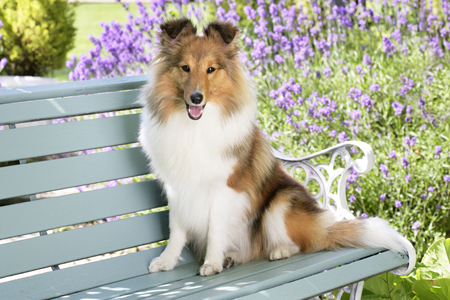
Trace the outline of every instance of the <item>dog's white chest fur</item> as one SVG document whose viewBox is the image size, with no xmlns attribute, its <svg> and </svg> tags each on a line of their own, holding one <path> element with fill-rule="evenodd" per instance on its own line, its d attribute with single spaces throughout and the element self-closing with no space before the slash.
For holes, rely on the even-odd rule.
<svg viewBox="0 0 450 300">
<path fill-rule="evenodd" d="M 236 228 L 228 228 L 218 229 L 232 232 L 236 235 L 245 234 L 246 226 L 243 221 L 249 206 L 248 196 L 243 193 L 238 193 L 228 187 L 227 182 L 228 178 L 233 172 L 236 160 L 227 155 L 227 151 L 248 135 L 252 127 L 249 117 L 243 114 L 234 117 L 227 123 L 223 122 L 220 109 L 213 104 L 207 104 L 204 115 L 200 120 L 194 121 L 189 119 L 186 113 L 181 111 L 173 114 L 166 124 L 159 124 L 147 113 L 143 112 L 140 139 L 143 147 L 150 160 L 150 164 L 152 169 L 162 181 L 169 201 L 171 226 L 177 223 L 187 229 L 190 238 L 198 242 L 206 244 L 211 221 L 220 223 L 220 218 L 236 218 L 227 224 Z M 230 240 L 231 244 L 236 244 Z"/>
</svg>

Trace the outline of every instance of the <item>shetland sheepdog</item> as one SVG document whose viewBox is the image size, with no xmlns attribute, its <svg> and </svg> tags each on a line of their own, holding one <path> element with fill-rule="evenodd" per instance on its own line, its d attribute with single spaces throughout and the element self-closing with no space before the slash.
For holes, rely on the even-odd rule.
<svg viewBox="0 0 450 300">
<path fill-rule="evenodd" d="M 143 88 L 140 97 L 143 108 L 139 139 L 150 162 L 150 167 L 158 177 L 167 196 L 169 208 L 170 236 L 167 247 L 160 256 L 151 261 L 148 272 L 168 271 L 176 266 L 183 248 L 188 242 L 194 248 L 196 255 L 204 263 L 200 268 L 200 275 L 206 276 L 221 272 L 223 268 L 257 259 L 277 260 L 287 258 L 297 253 L 305 253 L 349 247 L 367 248 L 382 247 L 409 254 L 413 262 L 415 254 L 412 245 L 383 220 L 374 218 L 337 221 L 332 212 L 320 208 L 307 189 L 284 171 L 272 153 L 269 145 L 255 124 L 257 109 L 257 99 L 254 85 L 247 75 L 238 55 L 238 45 L 239 29 L 231 23 L 215 21 L 203 28 L 203 35 L 197 35 L 197 28 L 186 17 L 167 21 L 160 25 L 158 54 L 151 67 L 149 81 Z M 405 269 L 411 270 L 415 263 Z"/>
</svg>

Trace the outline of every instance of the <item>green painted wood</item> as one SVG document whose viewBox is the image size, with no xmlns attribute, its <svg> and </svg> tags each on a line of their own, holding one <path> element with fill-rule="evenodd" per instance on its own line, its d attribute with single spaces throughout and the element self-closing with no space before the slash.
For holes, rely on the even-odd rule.
<svg viewBox="0 0 450 300">
<path fill-rule="evenodd" d="M 0 94 L 0 104 L 34 100 L 47 99 L 62 97 L 100 93 L 117 91 L 137 89 L 147 82 L 148 75 L 140 75 L 138 76 L 131 76 L 92 80 L 84 81 L 61 83 L 13 88 L 2 88 Z"/>
<path fill-rule="evenodd" d="M 385 272 L 391 270 L 408 263 L 408 257 L 402 257 L 398 254 L 391 251 L 387 251 L 377 255 L 362 259 L 347 265 L 324 272 L 299 280 L 292 282 L 285 282 L 284 284 L 268 289 L 260 291 L 254 294 L 238 298 L 242 300 L 273 299 L 293 300 L 302 299 L 306 299 L 347 285 Z M 202 299 L 199 294 L 197 299 Z"/>
<path fill-rule="evenodd" d="M 26 234 L 97 220 L 109 217 L 131 213 L 159 207 L 166 205 L 166 200 L 159 184 L 156 180 L 152 180 L 141 182 L 122 185 L 113 187 L 34 201 L 9 206 L 1 207 L 0 212 L 0 239 L 3 239 Z"/>
<path fill-rule="evenodd" d="M 160 299 L 170 299 L 171 292 L 176 293 L 179 298 L 196 300 L 205 298 L 218 299 L 233 299 L 237 297 L 272 287 L 315 274 L 324 270 L 330 269 L 377 253 L 383 249 L 344 249 L 337 251 L 330 251 L 305 255 L 297 255 L 285 260 L 276 261 L 254 266 L 241 271 L 228 274 L 224 272 L 222 276 L 212 276 L 201 282 L 196 289 L 184 289 L 180 286 L 174 286 L 174 290 L 152 297 L 153 300 Z"/>
<path fill-rule="evenodd" d="M 131 114 L 129 115 L 70 122 L 59 124 L 37 126 L 0 131 L 0 145 L 2 145 L 2 150 L 0 154 L 0 162 L 5 161 L 11 161 L 55 154 L 73 152 L 80 150 L 84 150 L 137 142 L 138 141 L 140 114 Z"/>
<path fill-rule="evenodd" d="M 135 217 L 71 230 L 1 245 L 0 250 L 0 277 L 12 275 L 85 258 L 162 240 L 167 239 L 169 234 L 168 223 L 168 211 L 164 211 Z"/>
<path fill-rule="evenodd" d="M 161 272 L 153 274 L 143 273 L 143 275 L 128 279 L 118 282 L 114 282 L 101 286 L 62 297 L 60 299 L 78 300 L 95 299 L 111 299 L 135 292 L 142 297 L 143 296 L 153 292 L 157 293 L 168 288 L 169 287 L 180 280 L 199 278 L 197 275 L 200 264 L 197 262 L 193 262 L 193 257 L 188 250 L 184 249 L 180 258 L 180 262 L 174 270 L 166 272 Z M 129 295 L 125 299 L 131 299 Z M 147 267 L 148 263 L 144 265 Z"/>
<path fill-rule="evenodd" d="M 147 160 L 140 148 L 129 148 L 126 149 L 73 157 L 6 167 L 0 168 L 0 181 L 2 184 L 0 191 L 0 199 L 33 194 L 60 189 L 116 179 L 146 174 L 148 173 Z"/>
<path fill-rule="evenodd" d="M 34 276 L 4 283 L 0 283 L 0 300 L 36 300 L 47 299 L 81 291 L 103 285 L 108 286 L 112 283 L 142 275 L 147 275 L 146 281 L 150 284 L 162 284 L 177 280 L 177 276 L 184 275 L 173 272 L 169 272 L 153 274 L 148 274 L 147 267 L 152 258 L 159 256 L 164 247 L 160 247 L 135 253 L 100 261 L 60 270 Z M 181 265 L 192 262 L 193 258 L 187 251 L 183 251 Z M 88 297 L 83 297 L 92 299 L 95 295 L 91 295 Z M 191 276 L 193 272 L 187 274 L 187 276 Z M 191 269 L 197 269 L 198 265 Z M 107 292 L 107 289 L 100 290 Z"/>
<path fill-rule="evenodd" d="M 198 275 L 198 272 L 200 265 L 199 263 L 194 263 L 194 267 L 189 266 L 189 268 L 194 268 L 191 276 L 187 276 L 186 278 L 180 278 L 175 282 L 168 283 L 163 286 L 158 286 L 154 284 L 149 285 L 147 278 L 144 276 L 130 279 L 125 282 L 119 282 L 108 286 L 108 288 L 117 288 L 114 292 L 107 294 L 101 291 L 106 287 L 99 287 L 78 294 L 81 295 L 75 299 L 82 299 L 91 293 L 96 294 L 100 292 L 102 295 L 106 295 L 110 297 L 117 297 L 119 300 L 121 296 L 128 300 L 135 300 L 150 296 L 155 296 L 166 293 L 175 293 L 180 289 L 195 289 L 205 281 L 211 280 L 211 277 L 202 277 Z M 233 267 L 213 276 L 216 280 L 219 277 L 242 271 L 243 269 L 252 268 L 258 265 L 265 265 L 270 262 L 261 260 L 251 262 Z M 178 265 L 172 272 L 176 273 L 180 272 L 183 268 Z M 127 290 L 119 290 L 119 287 L 123 287 L 126 286 Z"/>
<path fill-rule="evenodd" d="M 4 104 L 0 106 L 0 124 L 14 124 L 18 123 L 38 120 L 62 118 L 71 116 L 82 115 L 104 112 L 124 110 L 128 109 L 141 108 L 140 104 L 136 103 L 140 90 L 131 90 L 129 91 L 121 91 L 91 95 L 84 95 L 73 97 L 29 101 Z"/>
</svg>

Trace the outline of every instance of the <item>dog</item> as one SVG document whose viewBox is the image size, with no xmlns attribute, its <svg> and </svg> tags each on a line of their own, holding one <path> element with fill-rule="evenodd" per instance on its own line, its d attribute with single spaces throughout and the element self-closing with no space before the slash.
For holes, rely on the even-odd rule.
<svg viewBox="0 0 450 300">
<path fill-rule="evenodd" d="M 332 212 L 320 208 L 307 189 L 284 171 L 272 153 L 269 144 L 255 124 L 257 109 L 257 100 L 255 88 L 238 56 L 239 29 L 230 22 L 213 21 L 203 28 L 203 35 L 197 35 L 197 29 L 188 18 L 180 18 L 167 21 L 160 25 L 158 52 L 150 68 L 149 82 L 143 87 L 139 100 L 143 106 L 139 138 L 151 168 L 161 183 L 168 199 L 170 235 L 167 247 L 160 256 L 152 260 L 148 268 L 150 273 L 171 270 L 176 266 L 183 248 L 188 243 L 192 246 L 197 258 L 204 261 L 199 271 L 202 277 L 222 272 L 223 268 L 257 259 L 277 260 L 287 258 L 298 253 L 306 253 L 350 247 L 365 248 L 384 247 L 400 253 L 409 253 L 411 261 L 415 261 L 415 252 L 409 241 L 390 227 L 386 221 L 375 218 L 337 221 Z M 415 265 L 410 264 L 408 270 Z"/>
</svg>

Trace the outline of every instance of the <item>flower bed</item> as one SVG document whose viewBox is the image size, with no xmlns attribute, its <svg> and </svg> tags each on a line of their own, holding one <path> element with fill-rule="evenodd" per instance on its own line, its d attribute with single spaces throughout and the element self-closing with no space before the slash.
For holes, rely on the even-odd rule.
<svg viewBox="0 0 450 300">
<path fill-rule="evenodd" d="M 216 0 L 211 4 L 182 1 L 155 1 L 149 4 L 138 4 L 139 15 L 130 15 L 125 26 L 115 22 L 102 25 L 104 29 L 101 37 L 91 37 L 94 47 L 86 54 L 68 61 L 66 65 L 72 69 L 70 80 L 81 80 L 143 73 L 151 60 L 156 40 L 155 31 L 159 23 L 169 15 L 177 16 L 183 13 L 203 23 L 216 17 L 238 23 L 242 29 L 241 42 L 241 57 L 255 81 L 259 92 L 259 125 L 274 147 L 292 155 L 304 155 L 349 139 L 365 141 L 371 144 L 377 157 L 375 170 L 361 178 L 355 173 L 348 177 L 348 193 L 353 211 L 362 217 L 377 216 L 387 219 L 413 242 L 420 258 L 434 240 L 449 235 L 448 212 L 450 160 L 449 81 L 449 7 L 447 1 L 367 1 L 362 4 L 347 1 L 344 6 L 336 6 L 330 1 L 301 2 L 297 5 L 285 1 L 275 2 L 259 0 L 255 3 Z"/>
</svg>

